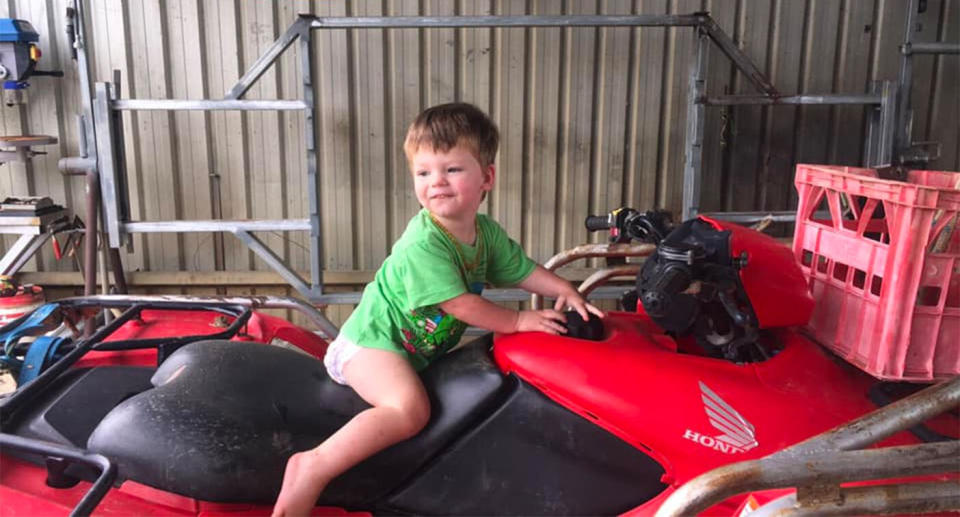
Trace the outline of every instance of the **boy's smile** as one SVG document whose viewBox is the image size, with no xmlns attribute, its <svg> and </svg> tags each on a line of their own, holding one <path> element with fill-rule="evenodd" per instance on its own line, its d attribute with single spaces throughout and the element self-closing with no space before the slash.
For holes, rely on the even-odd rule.
<svg viewBox="0 0 960 517">
<path fill-rule="evenodd" d="M 495 172 L 493 164 L 485 168 L 479 162 L 470 148 L 461 143 L 447 151 L 439 151 L 423 146 L 416 150 L 410 158 L 410 164 L 413 175 L 415 192 L 419 202 L 453 232 L 458 235 L 460 229 L 468 229 L 472 232 L 475 216 L 483 199 L 484 193 L 492 189 Z"/>
</svg>

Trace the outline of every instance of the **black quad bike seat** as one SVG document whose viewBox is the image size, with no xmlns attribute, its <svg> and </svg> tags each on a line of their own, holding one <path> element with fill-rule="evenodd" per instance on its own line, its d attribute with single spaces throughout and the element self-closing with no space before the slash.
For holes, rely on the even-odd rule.
<svg viewBox="0 0 960 517">
<path fill-rule="evenodd" d="M 354 391 L 330 380 L 321 361 L 298 352 L 260 343 L 210 340 L 188 344 L 174 353 L 158 368 L 150 380 L 152 387 L 125 400 L 109 411 L 92 433 L 87 444 L 89 451 L 103 454 L 117 463 L 120 477 L 168 491 L 206 501 L 271 502 L 278 493 L 286 461 L 293 453 L 314 447 L 368 406 Z M 325 489 L 324 500 L 335 505 L 378 499 L 418 470 L 449 443 L 494 410 L 517 380 L 504 377 L 490 359 L 491 336 L 484 337 L 446 355 L 421 375 L 431 401 L 432 418 L 423 432 L 374 456 L 339 477 Z"/>
</svg>

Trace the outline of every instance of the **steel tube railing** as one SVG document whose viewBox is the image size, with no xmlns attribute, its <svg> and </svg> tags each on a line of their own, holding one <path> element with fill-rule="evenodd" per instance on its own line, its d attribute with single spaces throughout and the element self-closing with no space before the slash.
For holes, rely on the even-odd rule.
<svg viewBox="0 0 960 517">
<path fill-rule="evenodd" d="M 919 424 L 950 409 L 960 405 L 960 375 L 951 380 L 925 389 L 888 405 L 852 422 L 845 424 L 779 452 L 775 456 L 786 456 L 801 457 L 809 452 L 822 451 L 849 450 L 868 446 L 901 431 Z"/>
<path fill-rule="evenodd" d="M 909 44 L 903 45 L 902 52 L 906 54 L 960 54 L 960 44 L 952 43 L 940 42 L 922 43 L 914 42 Z"/>
<path fill-rule="evenodd" d="M 0 450 L 5 450 L 13 449 L 28 453 L 43 455 L 47 457 L 65 458 L 71 462 L 80 463 L 98 468 L 100 472 L 98 477 L 71 512 L 70 517 L 89 516 L 111 488 L 117 474 L 116 466 L 104 455 L 89 453 L 80 449 L 4 433 L 0 433 Z"/>
<path fill-rule="evenodd" d="M 593 273 L 580 284 L 578 288 L 579 292 L 585 296 L 589 295 L 596 287 L 613 278 L 624 277 L 635 277 L 639 273 L 642 266 L 641 264 L 626 264 L 620 266 L 601 269 Z"/>
<path fill-rule="evenodd" d="M 949 472 L 957 469 L 957 459 L 960 455 L 960 441 L 946 442 L 853 451 L 824 451 L 806 455 L 801 461 L 773 456 L 758 460 L 746 461 L 720 467 L 698 477 L 683 485 L 668 498 L 657 512 L 655 517 L 665 517 L 695 515 L 732 496 L 743 493 L 792 486 L 835 484 L 851 481 L 882 479 Z"/>
<path fill-rule="evenodd" d="M 103 295 L 87 297 L 65 299 L 61 302 L 68 303 L 82 301 L 89 304 L 100 304 L 108 307 L 112 304 L 123 305 L 132 303 L 143 304 L 153 304 L 172 303 L 206 305 L 227 305 L 244 307 L 252 309 L 288 309 L 297 311 L 305 316 L 330 338 L 335 337 L 338 333 L 338 329 L 315 307 L 295 298 L 268 296 L 215 296 L 208 297 L 177 295 L 139 295 L 135 296 L 119 295 Z"/>
<path fill-rule="evenodd" d="M 840 488 L 836 497 L 823 501 L 798 501 L 797 494 L 789 494 L 764 505 L 750 513 L 750 517 L 770 517 L 788 515 L 795 517 L 807 516 L 814 517 L 837 515 L 909 514 L 943 512 L 960 507 L 960 484 L 953 482 L 934 482 L 932 483 L 914 483 L 895 485 L 879 485 L 848 487 Z"/>
<path fill-rule="evenodd" d="M 224 100 L 202 99 L 187 100 L 171 99 L 118 99 L 110 102 L 110 108 L 114 110 L 141 111 L 161 110 L 166 111 L 188 110 L 199 111 L 230 110 L 253 111 L 295 111 L 305 109 L 307 105 L 301 100 L 250 100 L 228 99 Z"/>
<path fill-rule="evenodd" d="M 692 14 L 690 15 L 596 15 L 526 16 L 468 16 L 378 17 L 321 17 L 312 19 L 310 29 L 405 28 L 479 28 L 576 27 L 647 26 L 659 27 L 682 26 L 698 26 L 710 17 L 704 15 Z"/>
<path fill-rule="evenodd" d="M 732 95 L 698 98 L 697 102 L 712 106 L 751 105 L 860 105 L 881 104 L 883 96 L 877 95 L 855 94 L 804 94 L 802 95 L 780 96 L 748 95 Z"/>
<path fill-rule="evenodd" d="M 660 517 L 696 514 L 733 495 L 758 490 L 797 486 L 838 484 L 843 482 L 959 471 L 960 441 L 955 440 L 937 443 L 863 450 L 850 450 L 870 445 L 935 416 L 960 404 L 960 375 L 951 380 L 931 387 L 765 458 L 727 465 L 701 475 L 683 485 L 666 500 L 656 515 Z"/>
<path fill-rule="evenodd" d="M 651 255 L 656 249 L 656 244 L 635 244 L 619 243 L 617 244 L 591 244 L 578 246 L 572 249 L 564 251 L 550 258 L 543 267 L 549 271 L 553 271 L 573 261 L 587 258 L 634 257 L 643 257 Z M 542 309 L 543 300 L 539 294 L 533 294 L 529 297 L 532 309 Z"/>
</svg>

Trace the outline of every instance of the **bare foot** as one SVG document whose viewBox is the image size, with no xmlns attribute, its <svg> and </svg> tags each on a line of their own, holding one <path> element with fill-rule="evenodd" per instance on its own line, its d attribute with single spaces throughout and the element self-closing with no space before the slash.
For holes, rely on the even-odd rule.
<svg viewBox="0 0 960 517">
<path fill-rule="evenodd" d="M 312 451 L 295 453 L 288 461 L 285 470 L 282 486 L 273 510 L 272 517 L 299 517 L 308 515 L 328 482 L 322 474 L 322 462 L 317 454 Z"/>
</svg>

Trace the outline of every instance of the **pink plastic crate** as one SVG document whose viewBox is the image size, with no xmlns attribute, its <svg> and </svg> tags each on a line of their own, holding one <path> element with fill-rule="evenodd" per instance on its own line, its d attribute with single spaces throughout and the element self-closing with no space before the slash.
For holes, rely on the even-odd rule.
<svg viewBox="0 0 960 517">
<path fill-rule="evenodd" d="M 799 164 L 796 169 L 795 184 L 800 195 L 793 249 L 809 282 L 816 305 L 808 327 L 814 338 L 853 364 L 880 379 L 927 382 L 945 379 L 960 374 L 960 195 L 960 172 L 910 170 L 905 182 L 879 179 L 874 169 Z M 829 211 L 829 219 L 816 220 L 817 212 Z"/>
</svg>

